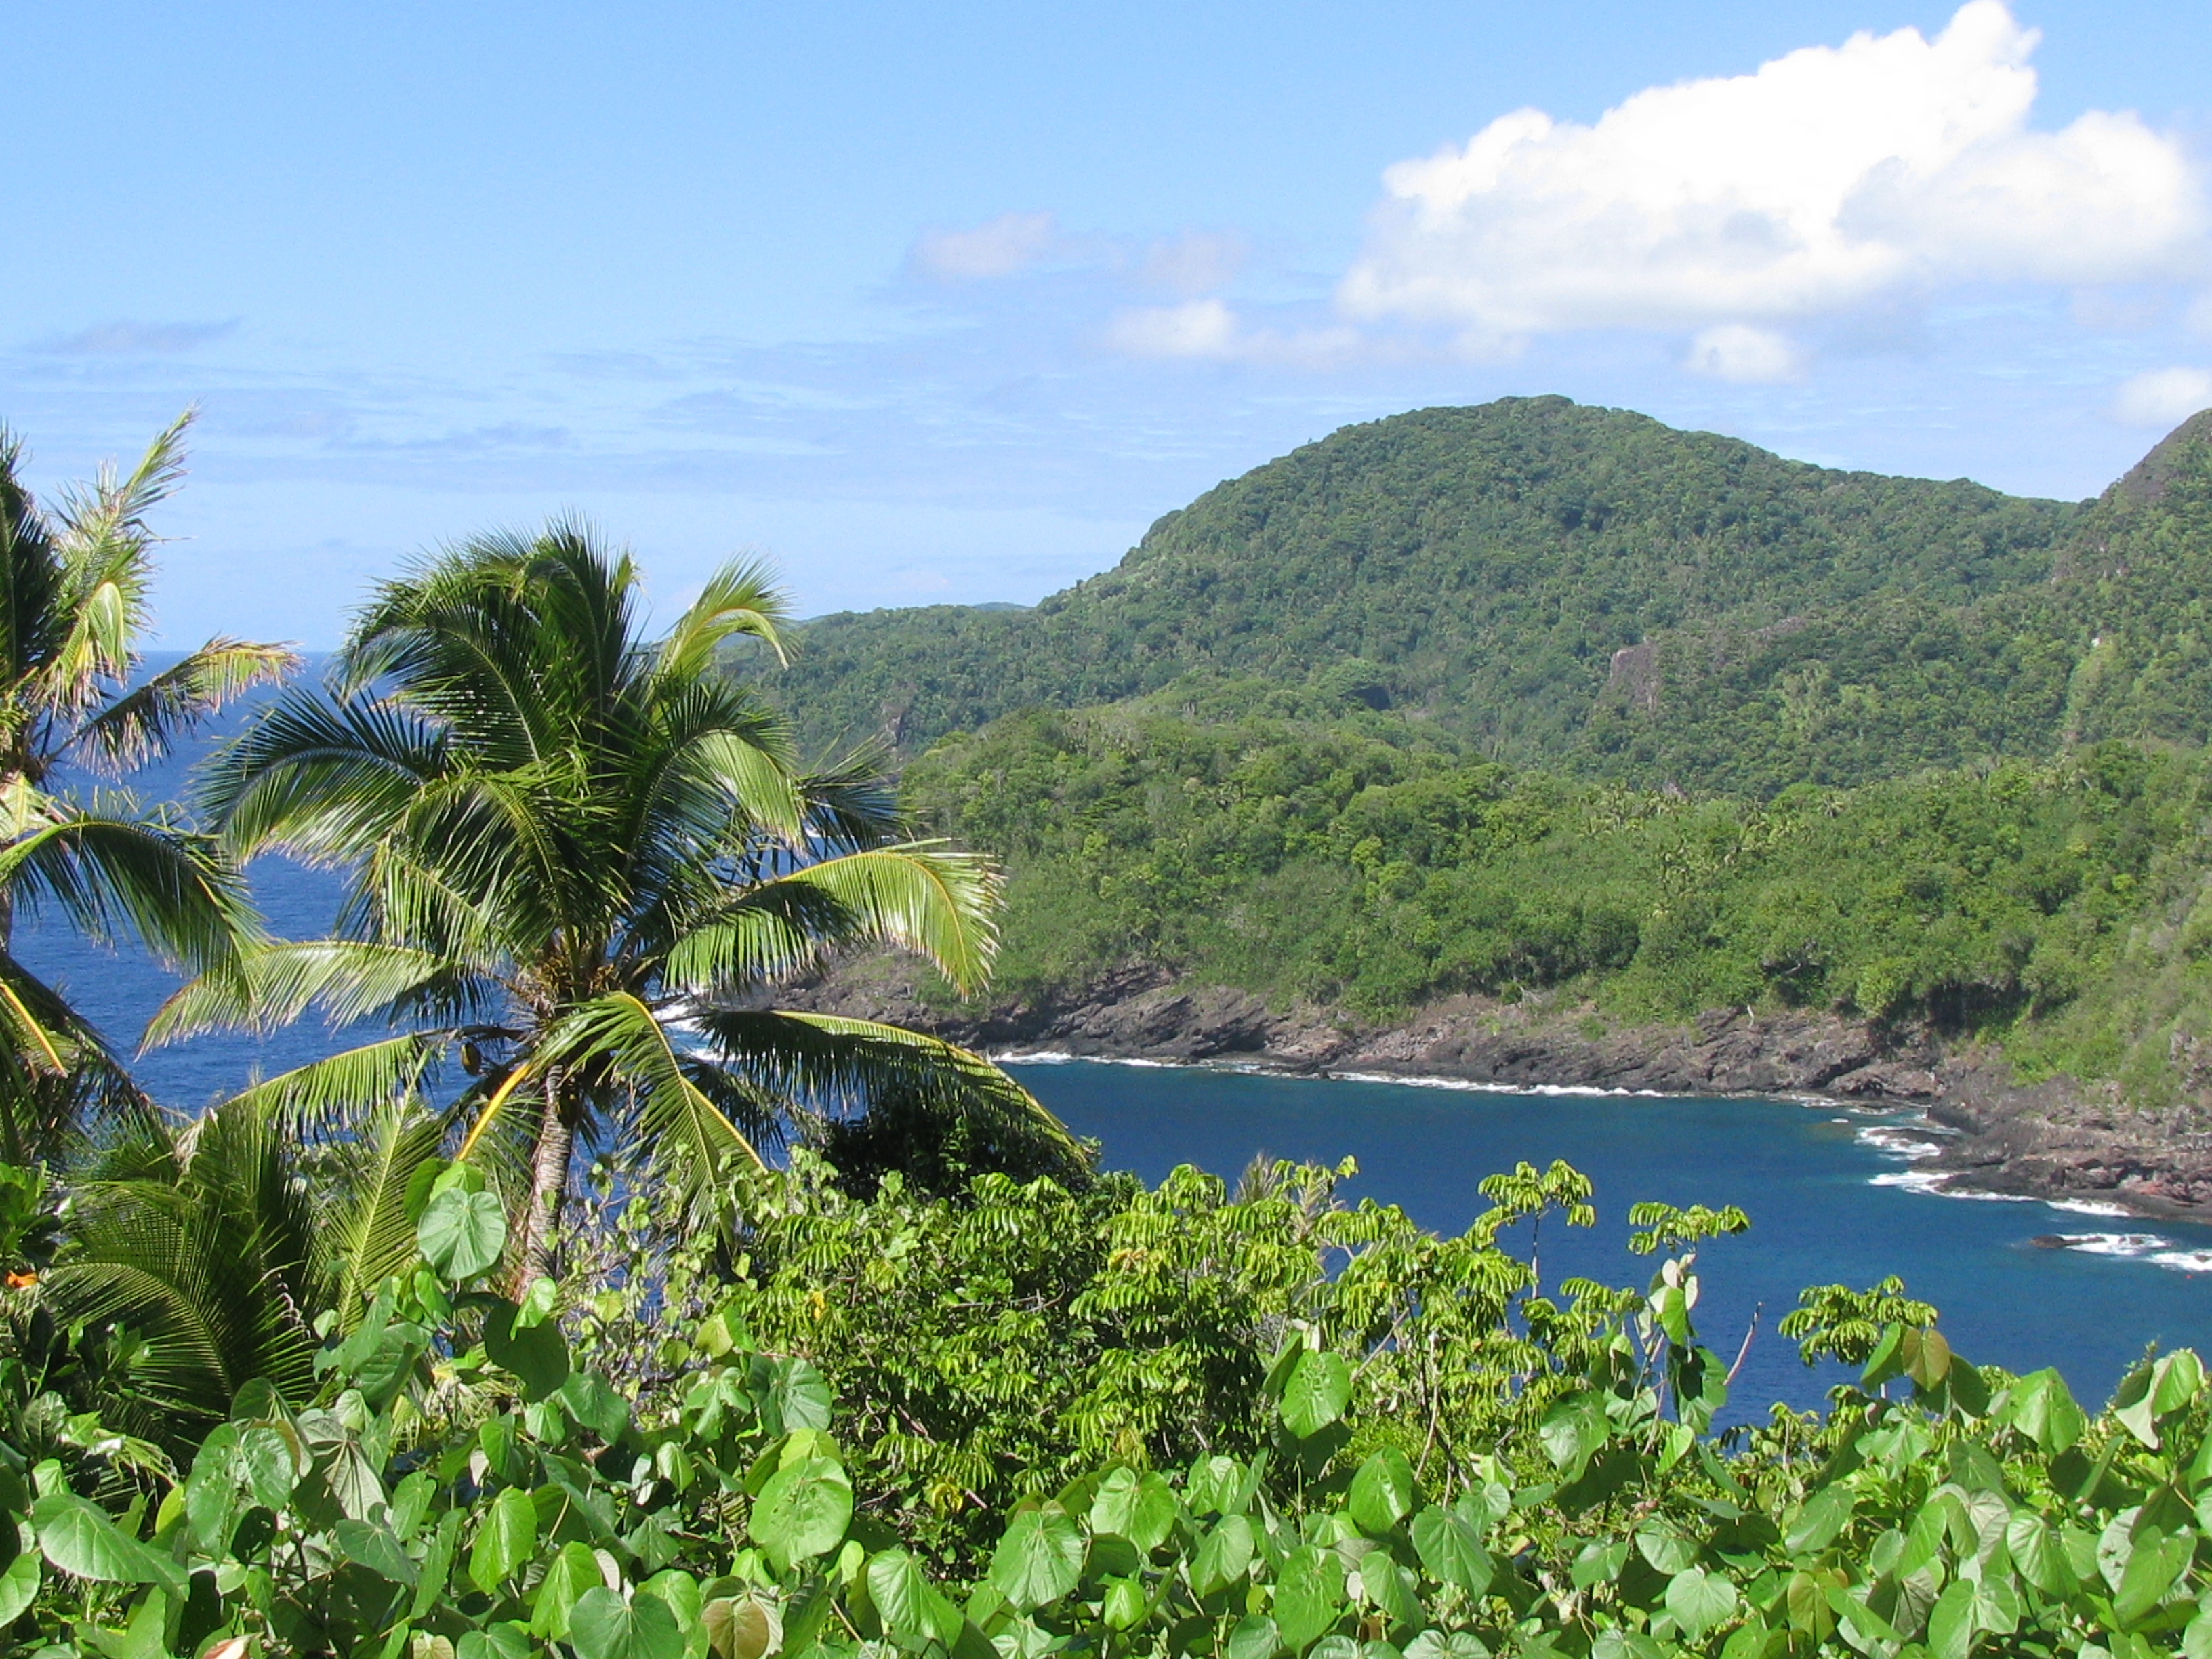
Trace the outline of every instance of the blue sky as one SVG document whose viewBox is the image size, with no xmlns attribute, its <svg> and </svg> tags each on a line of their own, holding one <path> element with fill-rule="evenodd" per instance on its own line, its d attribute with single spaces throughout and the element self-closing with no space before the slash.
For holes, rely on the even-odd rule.
<svg viewBox="0 0 2212 1659">
<path fill-rule="evenodd" d="M 217 630 L 329 645 L 368 581 L 443 538 L 579 510 L 633 544 L 665 599 L 739 549 L 774 556 L 805 611 L 941 600 L 1030 599 L 1112 563 L 1148 522 L 1215 483 L 1344 423 L 1425 404 L 1553 391 L 1734 434 L 1807 459 L 2073 496 L 2098 489 L 2212 390 L 2212 276 L 2203 210 L 2212 7 L 2148 0 L 1820 3 L 879 5 L 131 6 L 22 2 L 10 8 L 10 94 L 0 105 L 13 233 L 0 252 L 0 417 L 27 437 L 37 484 L 80 475 L 198 403 L 193 480 L 168 513 L 162 631 L 176 645 Z"/>
</svg>

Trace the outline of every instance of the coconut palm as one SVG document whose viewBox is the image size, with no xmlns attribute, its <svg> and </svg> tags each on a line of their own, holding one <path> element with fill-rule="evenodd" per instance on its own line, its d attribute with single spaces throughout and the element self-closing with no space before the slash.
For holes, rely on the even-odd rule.
<svg viewBox="0 0 2212 1659">
<path fill-rule="evenodd" d="M 963 1049 L 890 1026 L 775 1008 L 774 988 L 840 948 L 889 945 L 920 952 L 963 989 L 980 983 L 993 954 L 995 877 L 981 861 L 939 843 L 907 840 L 885 784 L 865 760 L 803 775 L 783 721 L 756 695 L 715 668 L 724 642 L 748 635 L 780 653 L 785 604 L 756 564 L 725 567 L 658 641 L 641 633 L 637 570 L 582 526 L 557 523 L 535 537 L 489 536 L 456 548 L 380 588 L 359 618 L 322 692 L 296 689 L 273 704 L 211 765 L 204 804 L 240 860 L 275 848 L 351 874 L 335 938 L 258 947 L 238 975 L 208 975 L 183 988 L 155 1018 L 149 1042 L 210 1028 L 289 1022 L 318 1004 L 338 1024 L 368 1022 L 390 1033 L 254 1086 L 251 1097 L 312 1116 L 432 1088 L 432 1073 L 457 1061 L 470 1078 L 451 1103 L 459 1157 L 483 1163 L 521 1197 L 514 1250 L 518 1285 L 543 1272 L 578 1145 L 634 1158 L 644 1177 L 668 1185 L 697 1225 L 725 1220 L 732 1175 L 761 1166 L 760 1146 L 793 1116 L 896 1088 L 1030 1123 L 1067 1147 L 1066 1132 L 1009 1078 Z"/>
<path fill-rule="evenodd" d="M 180 733 L 251 685 L 281 674 L 295 659 L 284 648 L 218 638 L 134 686 L 154 568 L 148 514 L 180 481 L 186 416 L 161 434 L 127 476 L 106 468 L 92 487 L 65 491 L 53 510 L 43 510 L 21 480 L 21 442 L 0 428 L 0 1158 L 21 1164 L 57 1155 L 92 1115 L 133 1107 L 140 1097 L 91 1024 L 22 964 L 10 949 L 14 925 L 50 908 L 97 940 L 132 933 L 167 962 L 202 974 L 225 969 L 253 926 L 240 882 L 211 840 L 191 832 L 169 809 L 146 811 L 127 794 L 106 789 L 82 799 L 58 787 L 58 770 L 65 767 L 116 775 L 166 753 Z"/>
</svg>

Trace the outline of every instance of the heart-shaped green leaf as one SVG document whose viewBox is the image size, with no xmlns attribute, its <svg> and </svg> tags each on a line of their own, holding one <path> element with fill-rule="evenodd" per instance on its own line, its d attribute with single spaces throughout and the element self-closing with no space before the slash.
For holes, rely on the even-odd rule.
<svg viewBox="0 0 2212 1659">
<path fill-rule="evenodd" d="M 423 1257 L 447 1279 L 457 1284 L 478 1276 L 496 1265 L 505 1244 L 506 1229 L 502 1210 L 496 1195 L 483 1191 L 470 1192 L 453 1186 L 436 1194 L 428 1202 L 417 1225 L 417 1243 Z"/>
<path fill-rule="evenodd" d="M 467 1574 L 480 1590 L 491 1595 L 529 1559 L 536 1546 L 538 1517 L 536 1506 L 527 1493 L 512 1486 L 501 1489 L 486 1509 L 470 1553 Z"/>
<path fill-rule="evenodd" d="M 1407 1458 L 1394 1448 L 1387 1448 L 1370 1455 L 1355 1474 L 1346 1499 L 1346 1507 L 1354 1522 L 1372 1536 L 1387 1533 L 1413 1509 L 1416 1494 L 1414 1475 Z"/>
<path fill-rule="evenodd" d="M 1304 1439 L 1340 1419 L 1352 1395 L 1352 1375 L 1346 1362 L 1334 1352 L 1323 1351 L 1305 1352 L 1298 1359 L 1285 1384 L 1279 1410 L 1285 1425 L 1293 1435 Z"/>
<path fill-rule="evenodd" d="M 1668 1582 L 1664 1599 L 1666 1608 L 1683 1631 L 1693 1642 L 1700 1639 L 1729 1616 L 1737 1605 L 1736 1591 L 1726 1579 L 1697 1566 L 1676 1573 Z"/>
<path fill-rule="evenodd" d="M 988 1580 L 1018 1610 L 1026 1611 L 1048 1604 L 1068 1593 L 1079 1582 L 1088 1552 L 1082 1530 L 1073 1519 L 1056 1510 L 1037 1509 L 1016 1516 L 992 1556 Z"/>
<path fill-rule="evenodd" d="M 1474 1528 L 1458 1514 L 1431 1505 L 1414 1516 L 1411 1529 L 1413 1540 L 1425 1567 L 1440 1582 L 1457 1586 L 1469 1596 L 1480 1596 L 1488 1587 L 1495 1570 Z"/>
<path fill-rule="evenodd" d="M 817 1456 L 805 1458 L 778 1470 L 763 1486 L 749 1516 L 748 1533 L 781 1568 L 822 1553 L 842 1542 L 851 1518 L 853 1498 L 849 1479 L 842 1466 L 832 1459 Z"/>
<path fill-rule="evenodd" d="M 628 1602 L 617 1593 L 602 1585 L 586 1591 L 576 1601 L 570 1613 L 568 1642 L 579 1659 L 683 1659 L 686 1641 L 672 1611 L 659 1598 L 641 1595 Z"/>
</svg>

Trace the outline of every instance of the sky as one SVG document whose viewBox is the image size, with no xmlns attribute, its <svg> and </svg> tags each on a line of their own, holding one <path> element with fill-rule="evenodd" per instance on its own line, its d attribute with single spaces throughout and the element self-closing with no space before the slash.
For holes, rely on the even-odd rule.
<svg viewBox="0 0 2212 1659">
<path fill-rule="evenodd" d="M 937 602 L 1029 601 L 1112 564 L 1152 520 L 1215 483 L 1345 424 L 1422 406 L 1553 392 L 1739 436 L 1799 459 L 2072 498 L 2095 493 L 2212 393 L 2212 9 L 2199 0 L 1556 3 L 1160 3 L 528 4 L 133 5 L 11 0 L 9 93 L 0 102 L 11 232 L 0 242 L 0 420 L 23 438 L 33 487 L 52 491 L 197 407 L 190 483 L 161 512 L 161 642 L 181 647 L 216 632 L 329 647 L 372 581 L 470 532 L 580 514 L 637 552 L 658 604 L 677 602 L 734 553 L 770 557 L 800 612 Z"/>
</svg>

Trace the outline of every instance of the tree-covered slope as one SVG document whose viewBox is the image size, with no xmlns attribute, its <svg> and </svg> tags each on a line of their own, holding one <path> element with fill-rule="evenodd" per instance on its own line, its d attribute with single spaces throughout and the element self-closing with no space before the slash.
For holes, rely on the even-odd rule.
<svg viewBox="0 0 2212 1659">
<path fill-rule="evenodd" d="M 2045 757 L 2079 744 L 2113 738 L 2203 745 L 2212 737 L 2212 410 L 2191 418 L 2072 520 L 2048 580 L 2000 587 L 1956 605 L 1936 590 L 1883 592 L 1863 604 L 1808 611 L 1778 626 L 1746 628 L 1723 619 L 1662 630 L 1616 675 L 1568 757 L 1577 769 L 1628 778 L 1678 777 L 1694 788 L 1766 793 L 1796 781 L 1842 784 L 1998 757 Z"/>
<path fill-rule="evenodd" d="M 1808 647 L 1843 657 L 1869 643 L 1875 684 L 1911 683 L 1905 702 L 1955 708 L 1957 680 L 1999 703 L 2026 659 L 2058 689 L 2027 711 L 1966 726 L 1901 709 L 1905 723 L 1929 726 L 1908 757 L 1935 763 L 2039 744 L 2055 725 L 2070 662 L 2053 663 L 1961 620 L 1992 598 L 2043 586 L 2081 508 L 2014 498 L 1980 487 L 1822 470 L 1713 434 L 1678 432 L 1645 416 L 1546 398 L 1416 412 L 1345 429 L 1220 486 L 1158 522 L 1115 568 L 1021 612 L 943 606 L 825 617 L 807 629 L 798 662 L 771 678 L 817 744 L 886 732 L 906 751 L 1020 707 L 1112 702 L 1194 676 L 1312 681 L 1401 710 L 1509 757 L 1566 761 L 1596 770 L 1697 769 L 1713 738 L 1667 690 L 1694 653 L 1715 684 L 1712 703 L 1771 729 L 1762 751 L 1819 739 L 1774 692 L 1781 676 L 1804 671 Z M 1893 769 L 1887 733 L 1830 739 L 1837 781 Z M 1837 663 L 1829 678 L 1842 687 L 1858 670 Z"/>
<path fill-rule="evenodd" d="M 2192 744 L 2212 742 L 2212 410 L 2186 421 L 2096 502 L 2063 550 L 2053 591 L 2051 632 L 2069 638 L 2077 647 L 2064 703 L 2065 735 L 2070 739 L 2138 736 Z"/>
</svg>

